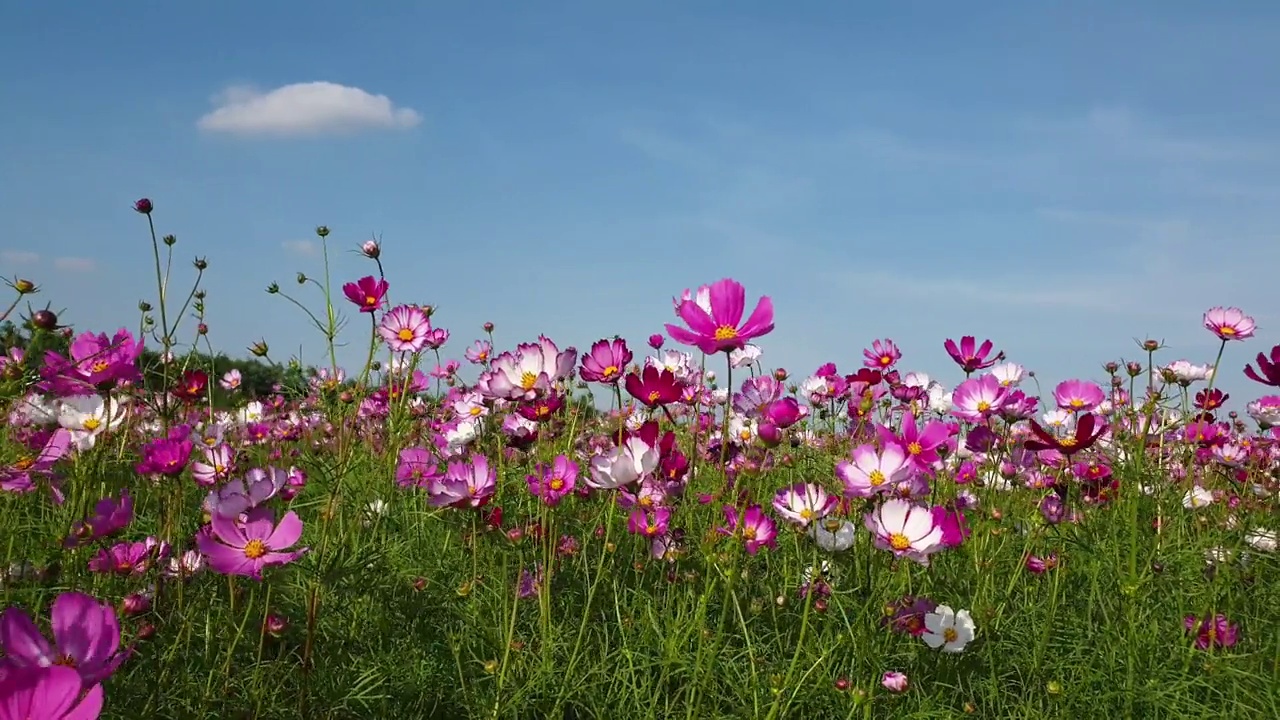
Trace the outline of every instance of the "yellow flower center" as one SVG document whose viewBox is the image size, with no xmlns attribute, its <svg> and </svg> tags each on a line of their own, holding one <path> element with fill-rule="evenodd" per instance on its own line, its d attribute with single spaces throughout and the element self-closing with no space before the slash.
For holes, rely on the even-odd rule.
<svg viewBox="0 0 1280 720">
<path fill-rule="evenodd" d="M 991 404 L 984 400 L 978 402 L 976 409 L 980 412 L 985 412 L 991 409 Z"/>
<path fill-rule="evenodd" d="M 956 641 L 958 637 L 957 631 L 952 627 L 947 627 L 942 632 L 943 640 L 947 643 L 952 643 Z"/>
<path fill-rule="evenodd" d="M 801 518 L 806 521 L 811 520 L 814 516 L 814 511 L 809 508 L 803 508 L 799 513 Z"/>
<path fill-rule="evenodd" d="M 885 476 L 878 468 L 869 473 L 868 477 L 869 481 L 872 486 L 878 486 L 882 484 L 887 480 Z"/>
<path fill-rule="evenodd" d="M 253 560 L 263 557 L 267 552 L 267 548 L 263 540 L 253 539 L 246 544 L 243 551 L 246 558 Z"/>
<path fill-rule="evenodd" d="M 69 655 L 65 654 L 61 654 L 51 663 L 54 665 L 66 667 L 74 669 L 77 667 L 77 661 Z"/>
<path fill-rule="evenodd" d="M 527 391 L 532 389 L 537 384 L 538 376 L 531 372 L 525 371 L 521 375 L 519 384 L 520 388 Z"/>
<path fill-rule="evenodd" d="M 1084 401 L 1079 398 L 1073 398 L 1070 402 L 1070 406 L 1073 408 L 1078 409 L 1084 406 Z"/>
<path fill-rule="evenodd" d="M 96 417 L 90 417 L 82 420 L 82 426 L 84 430 L 91 432 L 96 431 L 103 423 Z"/>
<path fill-rule="evenodd" d="M 549 484 L 549 488 L 554 491 L 558 492 L 562 490 L 565 484 L 562 479 L 557 477 L 558 478 L 552 478 Z"/>
<path fill-rule="evenodd" d="M 368 306 L 377 306 L 377 298 L 371 295 L 366 295 L 364 299 L 364 304 Z"/>
<path fill-rule="evenodd" d="M 1058 443 L 1064 447 L 1074 447 L 1077 443 L 1075 437 L 1067 437 L 1060 440 Z"/>
<path fill-rule="evenodd" d="M 738 330 L 734 327 L 727 325 L 722 325 L 715 330 L 714 337 L 715 341 L 726 341 L 735 339 L 739 337 Z"/>
<path fill-rule="evenodd" d="M 97 373 L 105 372 L 111 365 L 105 360 L 100 359 L 92 364 L 90 368 L 92 372 Z"/>
<path fill-rule="evenodd" d="M 645 529 L 645 534 L 651 536 L 657 534 L 658 530 L 657 526 L 653 524 L 648 524 Z"/>
<path fill-rule="evenodd" d="M 923 451 L 922 445 L 918 442 L 913 441 L 908 444 L 907 449 L 908 453 L 912 455 L 920 455 Z"/>
<path fill-rule="evenodd" d="M 35 459 L 30 457 L 21 457 L 15 465 L 15 469 L 21 472 L 30 469 L 35 463 Z"/>
<path fill-rule="evenodd" d="M 1236 330 L 1231 327 L 1224 326 L 1219 328 L 1219 333 L 1223 335 L 1231 336 L 1236 334 Z"/>
<path fill-rule="evenodd" d="M 903 551 L 909 548 L 911 544 L 910 539 L 902 533 L 892 533 L 889 538 L 889 545 L 896 551 Z"/>
<path fill-rule="evenodd" d="M 226 466 L 219 464 L 215 464 L 213 467 L 215 474 L 222 474 L 226 472 Z"/>
<path fill-rule="evenodd" d="M 398 339 L 404 342 L 408 342 L 414 340 L 414 334 L 412 330 L 408 328 L 404 328 L 399 330 L 397 334 Z"/>
<path fill-rule="evenodd" d="M 658 390 L 652 391 L 648 395 L 648 401 L 651 403 L 656 403 L 662 394 Z"/>
<path fill-rule="evenodd" d="M 477 405 L 470 408 L 469 413 L 472 417 L 479 416 L 483 412 L 483 408 L 481 406 Z"/>
<path fill-rule="evenodd" d="M 743 537 L 747 540 L 752 541 L 756 539 L 757 535 L 757 530 L 755 526 L 746 526 L 743 530 Z"/>
</svg>

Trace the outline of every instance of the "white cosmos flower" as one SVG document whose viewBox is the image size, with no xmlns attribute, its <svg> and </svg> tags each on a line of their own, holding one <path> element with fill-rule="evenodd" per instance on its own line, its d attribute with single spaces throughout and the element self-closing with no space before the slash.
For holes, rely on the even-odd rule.
<svg viewBox="0 0 1280 720">
<path fill-rule="evenodd" d="M 588 484 L 601 489 L 613 489 L 633 483 L 650 474 L 658 467 L 659 455 L 656 449 L 651 446 L 641 438 L 632 436 L 609 453 L 592 457 Z"/>
<path fill-rule="evenodd" d="M 975 627 L 969 612 L 963 609 L 957 612 L 953 611 L 951 607 L 940 604 L 933 613 L 926 614 L 924 620 L 926 631 L 921 638 L 933 649 L 941 648 L 943 652 L 954 653 L 962 652 L 975 636 Z"/>
<path fill-rule="evenodd" d="M 852 522 L 835 518 L 828 518 L 811 525 L 809 532 L 821 549 L 830 552 L 840 552 L 848 549 L 854 544 L 857 528 Z"/>
<path fill-rule="evenodd" d="M 1188 490 L 1184 496 L 1182 502 L 1183 507 L 1187 509 L 1198 509 L 1206 507 L 1214 502 L 1214 496 L 1212 492 L 1202 487 L 1197 485 Z"/>
<path fill-rule="evenodd" d="M 762 354 L 761 347 L 748 343 L 741 348 L 731 351 L 729 355 L 729 361 L 732 367 L 737 368 L 743 368 L 754 364 L 758 361 Z"/>
<path fill-rule="evenodd" d="M 97 436 L 120 425 L 128 414 L 125 406 L 113 399 L 96 395 L 65 397 L 59 405 L 58 421 L 60 426 L 68 430 L 77 449 L 84 451 L 95 446 Z"/>
</svg>

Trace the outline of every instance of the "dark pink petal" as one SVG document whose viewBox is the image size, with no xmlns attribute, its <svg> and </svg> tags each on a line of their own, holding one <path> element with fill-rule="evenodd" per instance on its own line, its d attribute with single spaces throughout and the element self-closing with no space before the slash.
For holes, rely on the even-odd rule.
<svg viewBox="0 0 1280 720">
<path fill-rule="evenodd" d="M 712 310 L 711 318 L 717 327 L 726 326 L 737 328 L 741 322 L 745 307 L 745 288 L 734 280 L 725 278 L 712 284 L 709 293 Z"/>
<path fill-rule="evenodd" d="M 771 299 L 767 296 L 762 296 L 754 310 L 740 330 L 740 335 L 745 338 L 755 338 L 770 333 L 774 328 L 774 311 Z"/>
<path fill-rule="evenodd" d="M 679 326 L 671 324 L 665 324 L 664 327 L 671 338 L 677 342 L 687 345 L 693 345 L 695 346 L 703 340 L 703 336 L 697 334 Z"/>
<path fill-rule="evenodd" d="M 690 330 L 701 335 L 713 335 L 717 326 L 712 316 L 694 301 L 684 301 L 678 310 L 678 314 Z"/>
<path fill-rule="evenodd" d="M 26 613 L 16 607 L 9 607 L 0 616 L 0 646 L 4 651 L 7 659 L 25 665 L 42 665 L 54 661 L 52 648 L 31 619 Z"/>
</svg>

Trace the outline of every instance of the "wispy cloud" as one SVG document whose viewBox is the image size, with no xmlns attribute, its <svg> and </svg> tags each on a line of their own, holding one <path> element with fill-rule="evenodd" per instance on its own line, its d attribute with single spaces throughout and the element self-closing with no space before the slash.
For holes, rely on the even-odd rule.
<svg viewBox="0 0 1280 720">
<path fill-rule="evenodd" d="M 373 94 L 362 89 L 329 82 L 309 82 L 286 85 L 267 92 L 244 86 L 236 86 L 226 89 L 215 98 L 216 108 L 199 119 L 198 127 L 205 131 L 250 136 L 310 136 L 349 133 L 364 130 L 412 128 L 421 122 L 421 115 L 413 109 L 397 107 L 387 95 Z"/>
<path fill-rule="evenodd" d="M 72 272 L 77 273 L 93 271 L 96 267 L 96 263 L 93 259 L 80 257 L 65 256 L 55 258 L 52 263 L 56 269 L 66 272 Z"/>
<path fill-rule="evenodd" d="M 309 257 L 315 255 L 318 251 L 318 246 L 314 241 L 302 239 L 304 240 L 287 240 L 282 243 L 282 247 L 292 253 L 303 256 Z"/>
<path fill-rule="evenodd" d="M 30 265 L 39 262 L 40 258 L 39 254 L 31 251 L 9 250 L 0 251 L 0 259 L 3 259 L 6 263 L 14 265 Z"/>
</svg>

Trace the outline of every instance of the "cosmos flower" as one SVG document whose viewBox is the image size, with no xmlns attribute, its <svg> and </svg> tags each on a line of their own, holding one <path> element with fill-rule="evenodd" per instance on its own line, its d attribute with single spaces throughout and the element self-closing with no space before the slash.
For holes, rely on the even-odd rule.
<svg viewBox="0 0 1280 720">
<path fill-rule="evenodd" d="M 296 513 L 289 511 L 276 523 L 271 508 L 257 507 L 248 512 L 243 521 L 215 513 L 206 529 L 197 535 L 197 546 L 208 559 L 209 567 L 220 574 L 245 576 L 261 580 L 264 567 L 293 563 L 305 553 L 306 549 L 287 552 L 301 538 L 303 523 Z"/>
<path fill-rule="evenodd" d="M 1241 309 L 1234 307 L 1212 307 L 1204 313 L 1203 321 L 1204 327 L 1224 341 L 1241 341 L 1252 337 L 1256 329 L 1256 324 L 1253 318 L 1245 314 Z"/>
<path fill-rule="evenodd" d="M 707 287 L 704 304 L 701 291 L 696 299 L 682 299 L 676 312 L 687 328 L 672 324 L 665 324 L 668 335 L 680 343 L 697 347 L 705 353 L 730 352 L 743 347 L 752 339 L 766 335 L 773 330 L 773 304 L 768 296 L 761 297 L 751 315 L 743 322 L 745 307 L 745 288 L 734 280 L 725 278 Z"/>
<path fill-rule="evenodd" d="M 418 353 L 426 346 L 431 327 L 428 316 L 419 307 L 412 305 L 400 305 L 385 313 L 376 331 L 393 353 Z"/>
<path fill-rule="evenodd" d="M 359 311 L 363 313 L 372 313 L 382 308 L 389 285 L 385 279 L 376 278 L 372 276 L 365 276 L 356 282 L 344 284 L 342 289 L 346 297 L 353 303 L 359 307 Z"/>
<path fill-rule="evenodd" d="M 634 357 L 624 339 L 616 338 L 611 341 L 602 339 L 594 343 L 587 353 L 583 355 L 579 376 L 583 381 L 614 385 L 621 380 L 626 369 Z"/>
</svg>

